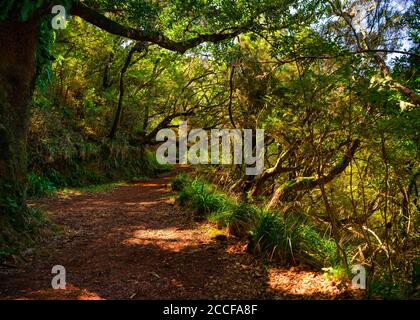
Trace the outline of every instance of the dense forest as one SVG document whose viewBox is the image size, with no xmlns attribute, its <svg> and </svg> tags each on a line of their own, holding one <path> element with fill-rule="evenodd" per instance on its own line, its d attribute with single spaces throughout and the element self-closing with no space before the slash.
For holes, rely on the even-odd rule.
<svg viewBox="0 0 420 320">
<path fill-rule="evenodd" d="M 75 197 L 69 190 L 96 192 L 149 181 L 160 175 L 169 175 L 174 202 L 167 205 L 192 216 L 194 221 L 211 225 L 218 241 L 244 243 L 243 252 L 265 266 L 304 266 L 345 283 L 351 282 L 353 265 L 366 267 L 368 282 L 363 297 L 419 297 L 420 273 L 419 203 L 420 53 L 420 5 L 417 1 L 371 0 L 168 0 L 32 1 L 0 1 L 0 258 L 5 267 L 27 263 L 24 252 L 35 250 L 61 233 L 68 218 L 60 207 L 54 209 L 63 215 L 58 220 L 38 202 L 56 202 L 59 196 Z M 156 150 L 162 142 L 155 139 L 160 129 L 177 130 L 181 121 L 187 121 L 189 129 L 264 129 L 264 168 L 259 175 L 246 175 L 245 164 L 178 165 L 160 164 L 156 158 Z M 51 21 L 57 18 L 51 7 L 58 3 L 66 9 L 59 28 L 53 28 Z M 14 284 L 0 284 L 0 298 Z M 154 219 L 154 208 L 149 208 L 149 221 Z"/>
</svg>

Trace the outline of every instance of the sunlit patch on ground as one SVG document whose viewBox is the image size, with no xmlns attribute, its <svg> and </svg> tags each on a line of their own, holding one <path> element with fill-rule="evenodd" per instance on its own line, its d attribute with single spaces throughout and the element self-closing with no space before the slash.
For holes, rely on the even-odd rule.
<svg viewBox="0 0 420 320">
<path fill-rule="evenodd" d="M 349 298 L 354 295 L 349 290 L 348 285 L 334 280 L 329 280 L 324 274 L 317 272 L 302 270 L 299 268 L 271 268 L 268 274 L 268 282 L 271 289 L 280 297 L 284 295 L 289 298 L 304 299 L 326 299 Z"/>
<path fill-rule="evenodd" d="M 80 288 L 72 284 L 67 284 L 65 289 L 59 289 L 55 290 L 51 288 L 47 289 L 36 290 L 25 292 L 21 292 L 22 296 L 16 300 L 48 300 L 52 299 L 57 300 L 105 300 L 96 293 L 83 288 Z"/>
<path fill-rule="evenodd" d="M 164 229 L 156 230 L 152 229 L 136 230 L 133 234 L 131 238 L 123 241 L 123 244 L 130 245 L 147 245 L 151 244 L 160 247 L 161 249 L 173 251 L 179 251 L 191 246 L 193 244 L 201 245 L 209 243 L 208 239 L 202 238 L 202 233 L 196 230 L 186 229 L 181 230 L 177 228 L 168 228 Z"/>
<path fill-rule="evenodd" d="M 254 256 L 247 253 L 245 243 L 229 235 L 226 229 L 220 230 L 215 225 L 204 220 L 196 221 L 189 211 L 174 205 L 168 185 L 169 177 L 152 179 L 146 183 L 138 183 L 120 186 L 108 191 L 71 197 L 67 200 L 48 198 L 38 202 L 52 213 L 53 222 L 65 227 L 65 231 L 47 247 L 42 259 L 27 257 L 28 263 L 18 267 L 0 269 L 0 298 L 17 299 L 198 299 L 300 299 L 320 298 L 329 299 L 340 295 L 341 288 L 317 273 L 302 270 L 272 269 Z M 51 285 L 51 267 L 58 264 L 65 266 L 68 280 L 66 290 L 52 290 Z"/>
</svg>

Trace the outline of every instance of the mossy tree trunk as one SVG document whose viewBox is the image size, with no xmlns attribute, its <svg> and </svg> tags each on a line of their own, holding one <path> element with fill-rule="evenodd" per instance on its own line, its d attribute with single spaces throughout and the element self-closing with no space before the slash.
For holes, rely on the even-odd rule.
<svg viewBox="0 0 420 320">
<path fill-rule="evenodd" d="M 31 20 L 27 22 L 7 21 L 0 22 L 0 217 L 12 211 L 18 214 L 25 211 L 26 190 L 27 158 L 27 136 L 30 104 L 34 85 L 36 64 L 35 56 L 39 30 L 37 21 Z"/>
</svg>

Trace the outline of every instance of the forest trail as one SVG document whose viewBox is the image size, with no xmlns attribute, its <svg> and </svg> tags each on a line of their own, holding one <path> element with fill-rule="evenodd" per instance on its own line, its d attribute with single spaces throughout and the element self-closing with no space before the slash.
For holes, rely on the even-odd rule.
<svg viewBox="0 0 420 320">
<path fill-rule="evenodd" d="M 46 209 L 55 223 L 64 226 L 64 231 L 35 257 L 30 252 L 26 263 L 15 268 L 0 267 L 0 299 L 238 299 L 327 298 L 343 296 L 343 292 L 331 281 L 326 280 L 322 274 L 297 268 L 266 268 L 254 257 L 245 252 L 245 245 L 232 237 L 214 237 L 217 232 L 214 226 L 207 222 L 196 222 L 188 212 L 174 204 L 169 184 L 176 171 L 145 181 L 125 184 L 104 192 L 58 197 L 37 201 L 36 205 Z M 50 286 L 53 275 L 50 271 L 54 265 L 63 265 L 66 269 L 66 290 L 55 290 Z"/>
</svg>

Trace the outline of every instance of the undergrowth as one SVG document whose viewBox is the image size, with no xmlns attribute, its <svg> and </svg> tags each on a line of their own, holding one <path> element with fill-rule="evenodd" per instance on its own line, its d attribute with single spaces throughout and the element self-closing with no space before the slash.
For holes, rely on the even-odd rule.
<svg viewBox="0 0 420 320">
<path fill-rule="evenodd" d="M 90 161 L 77 161 L 71 159 L 64 164 L 58 165 L 47 165 L 31 172 L 28 175 L 28 183 L 27 194 L 29 198 L 39 198 L 52 196 L 57 191 L 61 191 L 93 192 L 105 190 L 116 181 L 134 181 L 157 175 L 158 174 L 170 170 L 170 166 L 159 164 L 156 159 L 155 154 L 148 150 L 137 153 L 133 151 L 132 158 L 126 157 L 121 157 L 120 153 L 115 157 L 110 157 L 106 159 L 98 159 Z"/>
<path fill-rule="evenodd" d="M 170 169 L 170 166 L 158 164 L 154 152 L 137 148 L 120 148 L 115 145 L 107 145 L 100 148 L 92 148 L 90 151 L 80 146 L 76 149 L 80 154 L 65 152 L 65 148 L 56 148 L 59 152 L 52 148 L 48 151 L 54 152 L 53 159 L 43 163 L 38 159 L 37 165 L 32 167 L 27 176 L 27 197 L 33 199 L 52 196 L 59 191 L 66 193 L 80 193 L 105 191 L 122 183 L 114 181 L 137 181 L 139 176 L 143 178 L 154 176 Z M 56 226 L 48 220 L 40 210 L 19 205 L 12 199 L 7 199 L 1 202 L 5 204 L 5 208 L 0 207 L 0 262 L 10 260 L 15 261 L 23 249 L 34 246 L 48 235 L 52 233 Z M 103 150 L 109 148 L 106 153 L 100 154 L 99 150 Z M 1 211 L 8 212 L 2 215 Z M 127 149 L 126 154 L 122 151 Z"/>
<path fill-rule="evenodd" d="M 310 222 L 294 216 L 282 216 L 276 212 L 259 208 L 250 204 L 238 203 L 221 192 L 214 186 L 198 179 L 190 179 L 184 174 L 174 178 L 172 182 L 172 188 L 179 192 L 177 198 L 180 205 L 190 205 L 194 210 L 197 216 L 201 217 L 206 216 L 209 220 L 214 222 L 220 227 L 227 227 L 231 234 L 248 241 L 248 249 L 255 254 L 263 256 L 271 261 L 275 260 L 286 264 L 290 263 L 294 264 L 299 263 L 319 268 L 337 265 L 336 247 L 332 240 L 322 236 Z"/>
<path fill-rule="evenodd" d="M 16 212 L 12 209 L 10 209 L 7 215 L 3 215 L 0 219 L 0 264 L 10 262 L 14 264 L 20 260 L 20 252 L 26 248 L 33 247 L 49 239 L 54 233 L 58 231 L 58 226 L 56 225 L 48 219 L 43 211 L 39 209 L 27 207 Z"/>
</svg>

